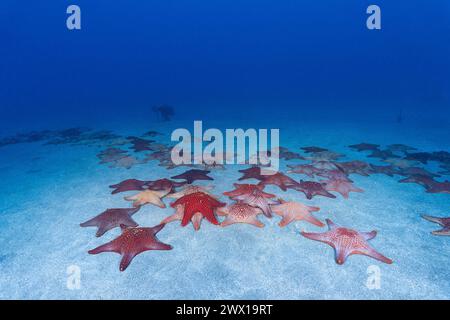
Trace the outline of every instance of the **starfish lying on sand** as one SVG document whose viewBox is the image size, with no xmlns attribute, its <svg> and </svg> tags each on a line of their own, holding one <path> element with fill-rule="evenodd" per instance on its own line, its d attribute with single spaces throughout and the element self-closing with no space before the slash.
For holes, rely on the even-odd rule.
<svg viewBox="0 0 450 320">
<path fill-rule="evenodd" d="M 291 169 L 286 172 L 290 173 L 303 174 L 311 178 L 314 178 L 316 174 L 317 174 L 323 171 L 319 169 L 312 165 L 307 164 L 303 164 L 301 165 L 289 165 L 287 166 Z"/>
<path fill-rule="evenodd" d="M 417 150 L 416 148 L 401 144 L 392 144 L 387 146 L 387 149 L 393 152 L 401 152 L 405 153 L 409 151 L 412 151 Z"/>
<path fill-rule="evenodd" d="M 426 189 L 430 189 L 432 185 L 433 185 L 437 182 L 431 177 L 422 175 L 413 175 L 411 176 L 406 178 L 399 181 L 401 183 L 415 183 L 420 185 L 426 188 Z"/>
<path fill-rule="evenodd" d="M 313 161 L 312 165 L 316 168 L 320 170 L 333 170 L 340 169 L 338 165 L 334 162 L 330 161 L 325 161 L 321 160 L 323 161 Z"/>
<path fill-rule="evenodd" d="M 329 151 L 321 151 L 323 152 L 313 153 L 313 156 L 305 157 L 306 160 L 316 161 L 333 161 L 338 159 L 344 156 L 344 155 L 337 153 Z"/>
<path fill-rule="evenodd" d="M 167 179 L 158 179 L 158 180 L 146 182 L 146 185 L 149 190 L 157 191 L 170 189 L 170 193 L 174 192 L 176 188 L 182 186 L 186 184 L 186 182 L 178 182 Z"/>
<path fill-rule="evenodd" d="M 114 161 L 110 166 L 110 168 L 122 168 L 129 169 L 135 165 L 144 163 L 140 160 L 132 156 L 127 156 Z"/>
<path fill-rule="evenodd" d="M 139 193 L 133 196 L 125 197 L 124 199 L 128 201 L 133 201 L 133 206 L 136 207 L 141 206 L 147 204 L 152 204 L 161 208 L 165 208 L 166 206 L 162 201 L 161 199 L 167 195 L 171 190 L 172 189 L 167 189 L 165 190 L 154 191 L 152 190 L 146 190 Z"/>
<path fill-rule="evenodd" d="M 349 182 L 353 182 L 348 176 L 346 173 L 341 170 L 334 169 L 336 170 L 321 170 L 318 174 L 317 172 L 317 176 L 325 178 L 327 178 L 330 180 L 344 180 Z"/>
<path fill-rule="evenodd" d="M 430 232 L 434 235 L 446 236 L 450 236 L 450 217 L 444 218 L 435 217 L 426 215 L 422 215 L 423 218 L 427 220 L 438 224 L 443 227 L 441 230 L 434 231 Z"/>
<path fill-rule="evenodd" d="M 328 191 L 334 191 L 339 193 L 346 199 L 350 198 L 349 197 L 349 193 L 352 192 L 356 192 L 360 193 L 364 192 L 364 190 L 356 187 L 350 182 L 346 180 L 328 180 L 330 181 L 325 181 L 325 189 Z"/>
<path fill-rule="evenodd" d="M 400 175 L 406 176 L 410 176 L 417 175 L 425 176 L 433 178 L 436 177 L 440 177 L 440 175 L 427 171 L 427 170 L 420 167 L 407 167 L 409 168 L 404 168 L 400 170 Z"/>
<path fill-rule="evenodd" d="M 124 271 L 128 266 L 136 255 L 149 250 L 171 250 L 172 246 L 163 243 L 159 241 L 156 235 L 164 226 L 163 224 L 150 228 L 138 227 L 126 228 L 126 226 L 122 226 L 122 234 L 118 237 L 110 242 L 100 246 L 88 252 L 90 254 L 98 254 L 104 252 L 114 252 L 120 254 L 122 257 L 119 268 L 120 271 Z"/>
<path fill-rule="evenodd" d="M 360 254 L 368 256 L 385 263 L 392 264 L 392 260 L 384 256 L 371 247 L 367 242 L 372 239 L 377 235 L 377 231 L 367 232 L 360 232 L 350 229 L 338 226 L 328 219 L 326 219 L 329 229 L 329 231 L 322 233 L 314 233 L 300 232 L 303 236 L 309 239 L 326 243 L 335 249 L 335 259 L 337 264 L 342 265 L 346 261 L 347 257 L 353 254 Z"/>
<path fill-rule="evenodd" d="M 185 172 L 181 174 L 171 177 L 173 179 L 185 179 L 187 183 L 188 184 L 192 184 L 194 181 L 199 180 L 215 180 L 207 175 L 211 172 L 210 171 L 204 170 L 193 169 Z"/>
<path fill-rule="evenodd" d="M 400 171 L 392 166 L 393 165 L 381 166 L 371 164 L 370 166 L 371 168 L 370 173 L 375 174 L 384 174 L 389 176 L 392 177 L 396 174 L 400 174 Z"/>
<path fill-rule="evenodd" d="M 263 213 L 261 209 L 249 205 L 244 203 L 236 203 L 225 207 L 217 209 L 217 214 L 221 216 L 226 216 L 226 218 L 221 224 L 222 227 L 228 226 L 232 224 L 239 223 L 244 223 L 254 225 L 261 228 L 264 227 L 264 224 L 258 220 L 257 216 Z"/>
<path fill-rule="evenodd" d="M 165 219 L 167 222 L 182 219 L 181 225 L 186 226 L 191 220 L 195 214 L 199 213 L 209 221 L 213 224 L 217 225 L 219 224 L 214 214 L 216 209 L 217 208 L 225 206 L 226 204 L 218 201 L 217 199 L 213 197 L 208 194 L 200 192 L 196 192 L 184 196 L 180 198 L 171 204 L 171 207 L 178 209 L 175 214 Z"/>
<path fill-rule="evenodd" d="M 380 146 L 381 145 L 365 143 L 359 143 L 361 144 L 350 145 L 349 148 L 355 149 L 360 152 L 363 151 L 370 151 L 377 150 Z"/>
<path fill-rule="evenodd" d="M 318 195 L 330 198 L 335 198 L 337 197 L 330 193 L 325 189 L 325 183 L 321 183 L 312 181 L 306 181 L 300 180 L 300 182 L 293 186 L 289 187 L 290 188 L 304 193 L 307 199 L 311 200 L 314 196 L 318 196 Z"/>
<path fill-rule="evenodd" d="M 227 192 L 222 193 L 229 197 L 233 200 L 242 202 L 261 209 L 266 217 L 272 217 L 270 205 L 278 203 L 270 199 L 275 198 L 275 195 L 267 193 L 263 191 L 263 186 L 247 184 L 239 184 L 235 183 L 234 186 L 237 189 Z"/>
<path fill-rule="evenodd" d="M 378 150 L 373 150 L 373 152 L 369 155 L 367 156 L 370 158 L 378 158 L 383 160 L 397 158 L 401 158 L 392 152 L 393 151 L 387 150 L 380 150 L 376 149 Z"/>
<path fill-rule="evenodd" d="M 446 182 L 436 182 L 430 185 L 426 192 L 429 193 L 443 193 L 450 194 L 450 182 L 448 181 L 444 181 Z"/>
<path fill-rule="evenodd" d="M 294 221 L 299 221 L 303 220 L 320 227 L 324 226 L 324 224 L 313 216 L 311 212 L 317 212 L 321 208 L 308 206 L 297 202 L 287 202 L 282 199 L 279 199 L 280 204 L 272 205 L 271 207 L 272 211 L 276 214 L 281 216 L 282 220 L 278 223 L 280 227 L 284 227 Z"/>
<path fill-rule="evenodd" d="M 242 177 L 238 179 L 240 181 L 248 179 L 259 179 L 261 176 L 261 169 L 262 168 L 254 166 L 256 167 L 252 167 L 245 169 L 239 170 L 240 173 L 244 173 Z"/>
<path fill-rule="evenodd" d="M 344 162 L 335 163 L 338 168 L 340 169 L 348 175 L 351 174 L 357 174 L 363 176 L 369 176 L 370 174 L 370 169 L 371 169 L 369 164 L 365 162 L 357 160 L 354 161 Z"/>
<path fill-rule="evenodd" d="M 139 225 L 130 217 L 134 214 L 139 210 L 139 207 L 135 208 L 111 209 L 107 210 L 95 217 L 85 222 L 80 224 L 81 227 L 97 227 L 96 237 L 100 237 L 108 231 L 114 228 L 119 227 L 123 225 L 127 227 L 136 227 Z"/>
<path fill-rule="evenodd" d="M 277 173 L 269 175 L 263 175 L 259 178 L 260 182 L 257 184 L 263 187 L 267 185 L 274 185 L 278 186 L 281 190 L 286 191 L 288 187 L 296 185 L 297 183 L 296 181 L 282 173 L 278 172 Z"/>
<path fill-rule="evenodd" d="M 306 153 L 316 153 L 328 151 L 328 149 L 323 148 L 314 146 L 311 146 L 307 147 L 301 147 L 300 149 L 304 151 Z"/>
<path fill-rule="evenodd" d="M 115 189 L 110 193 L 114 194 L 122 192 L 131 191 L 141 191 L 146 189 L 146 185 L 148 181 L 139 180 L 135 179 L 127 179 L 117 184 L 111 185 L 108 187 Z"/>
<path fill-rule="evenodd" d="M 418 162 L 404 159 L 394 158 L 390 158 L 383 160 L 383 161 L 392 165 L 393 166 L 400 168 L 405 168 L 412 167 L 418 164 Z"/>
<path fill-rule="evenodd" d="M 416 153 L 406 153 L 406 155 L 404 159 L 409 160 L 418 161 L 422 163 L 423 164 L 427 164 L 428 162 L 429 161 L 433 159 L 432 154 L 431 154 L 427 152 L 418 152 Z"/>
<path fill-rule="evenodd" d="M 208 186 L 201 186 L 187 185 L 181 191 L 167 195 L 168 198 L 171 198 L 178 199 L 186 195 L 198 192 L 206 193 L 212 196 L 209 192 L 215 187 L 210 185 Z"/>
</svg>

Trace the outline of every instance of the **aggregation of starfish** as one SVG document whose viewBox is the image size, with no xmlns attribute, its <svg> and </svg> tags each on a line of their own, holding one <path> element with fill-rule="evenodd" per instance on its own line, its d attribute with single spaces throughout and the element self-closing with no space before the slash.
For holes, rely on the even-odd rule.
<svg viewBox="0 0 450 320">
<path fill-rule="evenodd" d="M 184 165 L 191 168 L 182 173 L 152 180 L 127 179 L 111 185 L 112 194 L 128 192 L 124 199 L 132 202 L 128 208 L 110 208 L 80 225 L 84 227 L 97 227 L 96 237 L 101 237 L 112 229 L 121 228 L 122 234 L 112 241 L 93 249 L 89 253 L 115 252 L 121 255 L 120 271 L 124 271 L 136 255 L 149 250 L 172 250 L 171 246 L 158 240 L 156 234 L 162 230 L 166 224 L 177 222 L 182 228 L 192 224 L 195 231 L 199 231 L 203 220 L 214 226 L 235 228 L 238 223 L 260 228 L 265 228 L 264 219 L 279 219 L 278 226 L 284 228 L 294 225 L 297 229 L 299 224 L 325 228 L 328 224 L 328 231 L 315 233 L 300 231 L 301 235 L 307 239 L 323 242 L 334 248 L 336 264 L 343 264 L 351 254 L 361 254 L 389 264 L 393 261 L 374 249 L 369 243 L 377 235 L 377 231 L 361 232 L 348 227 L 341 227 L 326 218 L 326 224 L 316 215 L 322 212 L 319 207 L 308 205 L 307 201 L 320 196 L 323 201 L 337 201 L 354 197 L 364 197 L 364 190 L 354 184 L 353 175 L 364 177 L 382 174 L 393 178 L 400 176 L 399 183 L 413 183 L 421 186 L 426 193 L 450 194 L 450 182 L 440 180 L 441 176 L 450 174 L 450 154 L 444 151 L 434 152 L 423 152 L 403 144 L 392 144 L 382 148 L 380 144 L 362 143 L 350 146 L 354 151 L 363 153 L 371 161 L 353 160 L 341 160 L 345 155 L 317 146 L 301 147 L 303 154 L 280 146 L 280 158 L 289 163 L 287 171 L 270 174 L 257 165 L 237 170 L 242 175 L 233 185 L 234 189 L 219 195 L 213 192 L 214 169 L 226 167 L 212 164 Z M 113 167 L 126 169 L 156 160 L 162 166 L 169 170 L 183 166 L 173 164 L 170 157 L 171 147 L 163 143 L 150 140 L 145 137 L 159 138 L 160 134 L 155 131 L 150 131 L 142 137 L 115 138 L 115 142 L 99 153 L 97 158 Z M 155 227 L 141 227 L 133 218 L 145 206 L 173 210 L 172 214 L 167 216 Z M 450 218 L 423 215 L 424 219 L 438 224 L 443 228 L 432 232 L 433 235 L 450 236 Z M 287 199 L 279 194 L 266 192 L 269 185 L 279 188 L 278 192 L 297 191 L 299 199 Z M 443 171 L 434 174 L 425 164 L 435 161 Z M 73 136 L 82 135 L 78 130 L 66 132 L 69 141 L 74 140 Z M 117 146 L 132 145 L 126 150 Z M 42 133 L 35 139 L 42 139 Z M 225 195 L 229 200 L 221 200 Z M 172 199 L 170 205 L 165 201 Z M 146 153 L 142 158 L 139 153 Z"/>
</svg>

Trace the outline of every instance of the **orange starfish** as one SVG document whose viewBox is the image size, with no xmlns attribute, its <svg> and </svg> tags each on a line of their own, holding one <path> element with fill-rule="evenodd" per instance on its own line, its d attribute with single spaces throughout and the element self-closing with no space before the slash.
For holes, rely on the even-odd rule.
<svg viewBox="0 0 450 320">
<path fill-rule="evenodd" d="M 264 224 L 258 220 L 257 216 L 263 213 L 261 209 L 253 207 L 247 204 L 243 203 L 235 203 L 224 208 L 220 208 L 217 210 L 217 214 L 222 216 L 226 216 L 226 218 L 221 224 L 222 227 L 228 226 L 232 224 L 239 223 L 245 223 L 254 225 L 261 228 L 264 227 Z"/>
<path fill-rule="evenodd" d="M 321 208 L 308 206 L 297 202 L 288 202 L 279 198 L 280 204 L 272 205 L 271 208 L 274 213 L 280 215 L 282 219 L 279 224 L 280 227 L 284 227 L 293 221 L 297 221 L 304 220 L 319 227 L 323 227 L 324 225 L 321 221 L 315 218 L 312 214 L 312 212 L 317 212 Z"/>
</svg>

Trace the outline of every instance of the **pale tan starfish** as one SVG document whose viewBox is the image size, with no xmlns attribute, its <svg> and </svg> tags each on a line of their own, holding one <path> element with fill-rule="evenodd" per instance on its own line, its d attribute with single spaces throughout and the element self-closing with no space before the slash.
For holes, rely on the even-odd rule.
<svg viewBox="0 0 450 320">
<path fill-rule="evenodd" d="M 217 209 L 217 214 L 221 216 L 226 216 L 226 218 L 220 225 L 223 227 L 233 224 L 238 223 L 245 223 L 254 225 L 261 228 L 264 227 L 264 224 L 258 220 L 257 216 L 263 213 L 261 209 L 254 207 L 244 203 L 236 203 L 225 207 Z"/>
<path fill-rule="evenodd" d="M 200 186 L 191 185 L 187 186 L 178 192 L 167 195 L 168 198 L 178 199 L 186 195 L 198 192 L 202 192 L 211 195 L 210 191 L 215 187 L 211 185 L 205 186 Z"/>
<path fill-rule="evenodd" d="M 313 216 L 311 212 L 317 212 L 321 208 L 308 206 L 301 203 L 291 201 L 287 202 L 279 198 L 280 204 L 272 205 L 271 206 L 272 211 L 276 214 L 281 215 L 282 219 L 279 224 L 280 227 L 284 227 L 293 221 L 297 221 L 304 220 L 310 223 L 320 227 L 324 226 L 324 224 Z"/>
<path fill-rule="evenodd" d="M 349 197 L 349 193 L 351 192 L 355 192 L 362 193 L 365 191 L 364 190 L 356 187 L 350 182 L 346 180 L 338 179 L 340 180 L 333 180 L 325 181 L 325 189 L 328 191 L 334 191 L 339 193 L 346 199 L 350 198 Z"/>
<path fill-rule="evenodd" d="M 161 199 L 167 195 L 171 190 L 170 187 L 169 189 L 161 190 L 158 191 L 148 190 L 143 191 L 133 196 L 129 196 L 124 198 L 125 200 L 130 201 L 134 201 L 132 206 L 136 207 L 141 206 L 147 204 L 152 204 L 157 206 L 161 208 L 166 208 L 166 206 L 162 201 Z"/>
</svg>

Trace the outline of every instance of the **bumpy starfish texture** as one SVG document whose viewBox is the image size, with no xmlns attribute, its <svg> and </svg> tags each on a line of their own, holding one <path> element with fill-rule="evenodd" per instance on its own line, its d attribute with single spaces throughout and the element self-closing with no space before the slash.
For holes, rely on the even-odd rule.
<svg viewBox="0 0 450 320">
<path fill-rule="evenodd" d="M 290 188 L 304 193 L 307 199 L 311 200 L 314 196 L 322 196 L 330 198 L 336 198 L 336 196 L 332 194 L 325 189 L 325 183 L 321 183 L 312 181 L 306 181 L 300 180 L 300 181 L 297 185 L 290 187 Z"/>
<path fill-rule="evenodd" d="M 221 224 L 222 227 L 228 226 L 232 224 L 240 223 L 244 223 L 254 225 L 261 228 L 264 227 L 264 224 L 258 220 L 257 216 L 263 213 L 261 209 L 254 207 L 244 203 L 236 203 L 226 207 L 217 209 L 217 214 L 221 216 L 226 216 L 226 218 Z"/>
<path fill-rule="evenodd" d="M 152 204 L 161 208 L 165 208 L 166 206 L 162 201 L 161 199 L 167 195 L 170 191 L 170 189 L 165 189 L 167 190 L 157 190 L 159 191 L 147 190 L 143 191 L 133 196 L 125 197 L 124 199 L 128 201 L 133 201 L 133 206 L 137 207 L 140 206 L 147 204 Z"/>
<path fill-rule="evenodd" d="M 281 190 L 286 191 L 288 187 L 296 185 L 297 183 L 296 181 L 282 173 L 278 172 L 277 173 L 268 175 L 263 175 L 259 178 L 260 182 L 259 185 L 263 187 L 267 185 L 274 185 L 278 186 Z"/>
<path fill-rule="evenodd" d="M 450 217 L 444 218 L 435 217 L 426 215 L 423 215 L 422 217 L 427 220 L 438 224 L 443 227 L 441 230 L 432 231 L 431 233 L 434 235 L 445 236 L 450 236 Z"/>
<path fill-rule="evenodd" d="M 115 189 L 110 193 L 114 194 L 122 192 L 131 191 L 141 191 L 146 189 L 146 187 L 147 181 L 140 180 L 134 179 L 128 179 L 116 184 L 112 185 L 109 187 Z"/>
<path fill-rule="evenodd" d="M 228 196 L 233 200 L 245 203 L 255 207 L 259 208 L 263 211 L 264 215 L 268 217 L 272 217 L 270 205 L 278 203 L 270 199 L 275 198 L 275 195 L 267 193 L 261 190 L 265 187 L 261 186 L 248 184 L 239 184 L 235 183 L 234 185 L 236 189 L 232 191 L 222 193 L 227 196 Z"/>
<path fill-rule="evenodd" d="M 321 208 L 308 206 L 297 202 L 287 202 L 281 199 L 279 199 L 280 204 L 272 205 L 271 208 L 274 213 L 281 216 L 282 220 L 278 223 L 280 227 L 284 227 L 294 221 L 299 221 L 303 220 L 320 227 L 325 225 L 319 220 L 312 215 L 312 212 L 317 212 Z"/>
<path fill-rule="evenodd" d="M 335 259 L 337 264 L 342 265 L 351 254 L 360 254 L 368 256 L 385 263 L 392 264 L 392 260 L 379 253 L 368 244 L 368 241 L 376 237 L 377 231 L 367 232 L 360 232 L 350 229 L 338 226 L 328 219 L 326 221 L 328 225 L 329 229 L 327 232 L 321 233 L 314 233 L 300 232 L 303 236 L 309 239 L 326 243 L 335 249 Z"/>
<path fill-rule="evenodd" d="M 334 191 L 339 193 L 346 199 L 350 198 L 349 197 L 349 193 L 352 192 L 356 192 L 360 193 L 364 192 L 364 190 L 356 187 L 350 182 L 346 180 L 328 180 L 330 181 L 325 181 L 326 185 L 325 184 L 325 189 L 328 191 Z"/>
<path fill-rule="evenodd" d="M 109 209 L 95 217 L 85 222 L 80 224 L 81 227 L 97 227 L 96 237 L 100 237 L 108 231 L 114 228 L 119 227 L 123 225 L 127 227 L 136 227 L 139 225 L 130 217 L 139 210 L 139 206 L 138 208 L 131 208 Z"/>
<path fill-rule="evenodd" d="M 210 171 L 204 170 L 193 169 L 185 172 L 179 175 L 177 175 L 170 178 L 175 179 L 182 179 L 186 180 L 187 184 L 192 184 L 194 181 L 199 180 L 214 180 L 213 178 L 208 176 L 208 173 L 210 173 Z"/>
<path fill-rule="evenodd" d="M 114 252 L 120 254 L 122 257 L 119 268 L 120 271 L 125 271 L 135 256 L 143 252 L 151 250 L 171 250 L 172 246 L 163 243 L 159 241 L 156 235 L 164 226 L 163 224 L 151 228 L 137 227 L 127 228 L 122 225 L 122 234 L 115 239 L 88 252 L 90 254 L 97 254 L 105 252 Z"/>
<path fill-rule="evenodd" d="M 216 218 L 214 213 L 217 208 L 225 206 L 225 203 L 220 202 L 215 198 L 205 193 L 200 192 L 196 192 L 184 196 L 180 198 L 171 204 L 174 209 L 178 206 L 182 206 L 183 214 L 181 225 L 186 226 L 191 220 L 196 213 L 200 213 L 210 222 L 215 225 L 219 224 Z"/>
</svg>

